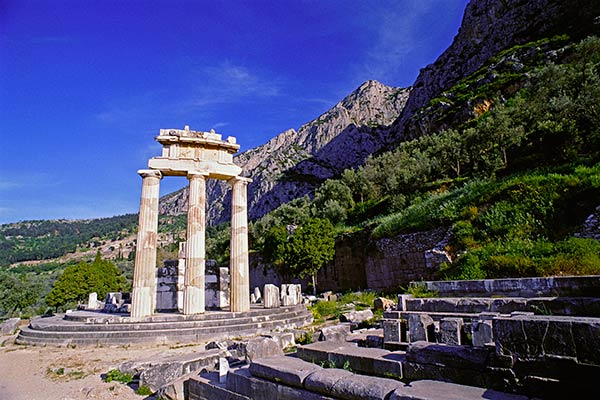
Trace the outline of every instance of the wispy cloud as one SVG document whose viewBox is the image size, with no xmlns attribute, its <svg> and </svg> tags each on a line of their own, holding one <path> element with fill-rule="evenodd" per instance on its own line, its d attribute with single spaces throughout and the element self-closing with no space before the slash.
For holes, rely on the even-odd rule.
<svg viewBox="0 0 600 400">
<path fill-rule="evenodd" d="M 13 171 L 13 173 L 11 173 L 12 179 L 8 179 L 0 177 L 0 191 L 8 192 L 9 191 L 26 188 L 53 187 L 61 185 L 63 182 L 54 178 L 50 178 L 49 175 L 40 173 L 28 175 Z"/>
<path fill-rule="evenodd" d="M 361 75 L 384 81 L 393 81 L 398 80 L 398 71 L 402 69 L 402 66 L 408 63 L 418 49 L 430 45 L 431 36 L 427 34 L 427 27 L 423 27 L 423 22 L 432 20 L 426 14 L 436 14 L 449 7 L 463 7 L 459 4 L 446 3 L 446 0 L 432 0 L 428 1 L 416 0 L 409 0 L 400 2 L 391 2 L 388 7 L 379 10 L 371 16 L 375 21 L 373 35 L 374 39 L 372 45 L 365 54 L 364 61 L 358 68 Z"/>
<path fill-rule="evenodd" d="M 189 99 L 189 105 L 196 107 L 203 107 L 242 100 L 250 96 L 267 97 L 272 97 L 280 94 L 280 89 L 279 85 L 276 81 L 266 78 L 255 72 L 243 66 L 233 64 L 227 60 L 219 64 L 205 67 L 193 72 L 193 83 L 198 88 L 193 96 Z"/>
</svg>

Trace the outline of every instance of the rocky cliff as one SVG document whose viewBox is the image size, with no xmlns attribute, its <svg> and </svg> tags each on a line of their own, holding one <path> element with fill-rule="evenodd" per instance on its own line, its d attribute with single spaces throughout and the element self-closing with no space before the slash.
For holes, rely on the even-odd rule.
<svg viewBox="0 0 600 400">
<path fill-rule="evenodd" d="M 597 31 L 600 13 L 600 2 L 595 0 L 473 0 L 466 7 L 461 26 L 450 47 L 442 53 L 436 61 L 422 69 L 414 84 L 406 105 L 397 121 L 392 126 L 389 139 L 395 142 L 418 136 L 435 132 L 436 127 L 424 125 L 415 114 L 432 100 L 481 67 L 493 56 L 504 50 L 517 45 L 556 35 L 566 34 L 573 38 L 578 38 Z"/>
<path fill-rule="evenodd" d="M 385 145 L 382 136 L 388 126 L 399 116 L 409 94 L 409 89 L 393 88 L 372 80 L 366 82 L 324 114 L 302 126 L 298 130 L 290 129 L 281 133 L 262 145 L 242 153 L 234 158 L 234 162 L 243 168 L 243 174 L 254 179 L 248 188 L 249 219 L 258 218 L 281 204 L 310 193 L 320 183 L 339 174 L 346 168 L 360 165 L 371 154 L 381 149 Z M 228 213 L 230 198 L 227 182 L 210 180 L 207 186 L 208 207 L 207 211 L 208 219 L 213 223 L 225 222 L 229 217 Z M 187 187 L 161 198 L 160 209 L 161 214 L 175 214 L 184 212 L 187 208 Z"/>
</svg>

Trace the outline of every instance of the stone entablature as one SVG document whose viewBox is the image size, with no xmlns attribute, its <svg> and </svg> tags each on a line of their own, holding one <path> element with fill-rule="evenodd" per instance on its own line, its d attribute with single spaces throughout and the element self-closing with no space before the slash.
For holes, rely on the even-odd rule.
<svg viewBox="0 0 600 400">
<path fill-rule="evenodd" d="M 200 171 L 207 172 L 207 177 L 226 180 L 240 175 L 242 169 L 233 163 L 233 154 L 239 151 L 240 146 L 236 142 L 236 138 L 231 136 L 222 141 L 222 135 L 216 133 L 212 130 L 208 132 L 190 130 L 188 126 L 184 130 L 174 129 L 161 129 L 159 135 L 156 140 L 163 145 L 162 156 L 149 159 L 149 168 L 161 170 L 164 176 L 185 176 L 191 171 Z"/>
</svg>

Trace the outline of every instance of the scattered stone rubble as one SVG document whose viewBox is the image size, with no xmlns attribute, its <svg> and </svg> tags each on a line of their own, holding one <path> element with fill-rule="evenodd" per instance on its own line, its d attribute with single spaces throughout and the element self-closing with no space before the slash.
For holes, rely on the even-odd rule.
<svg viewBox="0 0 600 400">
<path fill-rule="evenodd" d="M 323 328 L 313 336 L 318 342 L 298 347 L 295 355 L 254 358 L 250 364 L 231 368 L 225 382 L 219 382 L 218 376 L 209 373 L 191 378 L 189 382 L 190 400 L 274 398 L 299 399 L 476 399 L 591 398 L 596 396 L 595 380 L 600 372 L 600 315 L 597 296 L 600 292 L 600 277 L 589 277 L 580 281 L 580 292 L 570 288 L 569 298 L 548 296 L 544 288 L 562 284 L 538 279 L 539 291 L 544 297 L 531 297 L 532 282 L 525 283 L 513 282 L 513 293 L 520 285 L 526 288 L 521 296 L 497 298 L 492 291 L 487 298 L 443 297 L 418 300 L 407 295 L 399 295 L 397 309 L 384 312 L 382 335 L 369 334 L 359 343 L 378 347 L 360 347 L 350 331 L 353 324 L 345 323 Z M 500 283 L 487 281 L 486 286 L 495 287 Z"/>
</svg>

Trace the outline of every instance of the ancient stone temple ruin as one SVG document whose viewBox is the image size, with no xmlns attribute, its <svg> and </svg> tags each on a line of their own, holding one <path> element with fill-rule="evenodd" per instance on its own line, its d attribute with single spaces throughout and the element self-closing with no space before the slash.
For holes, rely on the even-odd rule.
<svg viewBox="0 0 600 400">
<path fill-rule="evenodd" d="M 232 196 L 230 276 L 231 282 L 230 310 L 234 312 L 250 310 L 249 273 L 248 269 L 247 208 L 246 186 L 252 180 L 240 176 L 242 169 L 233 163 L 233 156 L 240 148 L 233 136 L 222 141 L 220 133 L 211 132 L 191 131 L 187 125 L 184 130 L 174 129 L 161 129 L 159 136 L 155 138 L 163 147 L 162 155 L 149 159 L 148 168 L 137 172 L 143 177 L 132 296 L 131 317 L 144 317 L 152 315 L 157 305 L 157 281 L 156 258 L 159 194 L 159 186 L 162 176 L 183 176 L 189 180 L 189 199 L 188 203 L 186 259 L 183 298 L 183 314 L 188 315 L 197 314 L 205 312 L 205 240 L 206 180 L 211 178 L 216 179 L 227 180 L 232 188 Z"/>
</svg>

